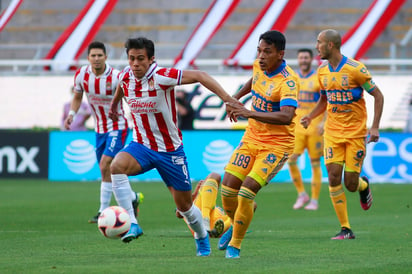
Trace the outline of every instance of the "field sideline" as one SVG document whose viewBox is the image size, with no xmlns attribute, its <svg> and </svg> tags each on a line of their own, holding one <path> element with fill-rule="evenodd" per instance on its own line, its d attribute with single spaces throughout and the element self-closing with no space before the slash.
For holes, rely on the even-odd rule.
<svg viewBox="0 0 412 274">
<path fill-rule="evenodd" d="M 161 183 L 132 183 L 133 190 L 144 192 L 145 199 L 141 206 L 139 221 L 145 233 L 140 239 L 124 245 L 120 240 L 110 240 L 103 237 L 94 224 L 88 224 L 87 220 L 97 212 L 99 183 L 49 182 L 45 180 L 9 180 L 1 179 L 0 184 L 0 273 L 351 273 L 412 273 L 412 184 L 373 184 L 374 204 L 367 213 L 360 208 L 358 195 L 347 192 L 349 215 L 356 240 L 334 241 L 329 239 L 339 231 L 339 225 L 329 198 L 327 185 L 323 183 L 320 201 L 320 210 L 313 212 L 291 209 L 297 194 L 292 184 L 270 184 L 261 191 L 256 198 L 258 208 L 242 247 L 240 260 L 229 260 L 224 258 L 224 252 L 217 250 L 217 239 L 211 239 L 212 255 L 208 258 L 195 257 L 195 244 L 183 221 L 174 216 L 174 204 L 166 187 Z M 305 184 L 307 191 L 310 186 Z"/>
</svg>

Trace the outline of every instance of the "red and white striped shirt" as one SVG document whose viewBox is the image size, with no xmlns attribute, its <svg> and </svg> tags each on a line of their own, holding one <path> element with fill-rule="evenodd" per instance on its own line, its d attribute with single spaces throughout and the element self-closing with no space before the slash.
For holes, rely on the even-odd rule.
<svg viewBox="0 0 412 274">
<path fill-rule="evenodd" d="M 123 90 L 125 97 L 130 109 L 134 126 L 133 135 L 134 140 L 155 151 L 164 152 L 171 152 L 176 150 L 182 143 L 182 136 L 177 124 L 177 109 L 175 97 L 174 87 L 181 84 L 182 71 L 174 68 L 159 68 L 155 62 L 149 68 L 145 76 L 141 79 L 137 79 L 128 65 L 121 73 L 119 77 L 120 85 Z"/>
<path fill-rule="evenodd" d="M 76 72 L 74 82 L 74 87 L 77 92 L 85 92 L 89 103 L 96 123 L 95 130 L 98 133 L 106 133 L 115 130 L 122 130 L 128 127 L 126 118 L 125 117 L 122 102 L 119 103 L 118 108 L 119 117 L 118 121 L 114 122 L 110 119 L 108 115 L 112 98 L 113 98 L 117 86 L 119 81 L 118 79 L 119 71 L 113 68 L 106 63 L 106 67 L 103 74 L 98 76 L 94 74 L 90 65 L 83 66 Z"/>
</svg>

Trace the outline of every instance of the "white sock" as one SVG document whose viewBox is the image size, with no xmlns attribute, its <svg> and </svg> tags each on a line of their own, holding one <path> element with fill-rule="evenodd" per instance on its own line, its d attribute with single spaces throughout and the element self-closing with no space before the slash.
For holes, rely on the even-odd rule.
<svg viewBox="0 0 412 274">
<path fill-rule="evenodd" d="M 111 175 L 113 187 L 113 193 L 119 206 L 120 206 L 127 210 L 130 216 L 131 220 L 131 222 L 136 224 L 138 223 L 136 218 L 134 214 L 133 206 L 132 205 L 131 188 L 129 181 L 128 176 L 124 174 L 113 174 L 115 175 Z"/>
<path fill-rule="evenodd" d="M 132 188 L 131 190 L 131 197 L 132 201 L 136 200 L 138 198 L 137 195 L 133 190 Z"/>
<path fill-rule="evenodd" d="M 179 211 L 181 215 L 185 218 L 186 222 L 195 233 L 194 234 L 195 239 L 203 238 L 207 236 L 207 232 L 203 225 L 202 220 L 202 215 L 200 210 L 193 204 L 191 208 L 187 211 L 185 212 Z"/>
<path fill-rule="evenodd" d="M 101 212 L 105 209 L 110 206 L 112 193 L 112 183 L 110 182 L 106 182 L 102 181 L 101 183 L 100 196 L 100 205 L 99 212 Z"/>
</svg>

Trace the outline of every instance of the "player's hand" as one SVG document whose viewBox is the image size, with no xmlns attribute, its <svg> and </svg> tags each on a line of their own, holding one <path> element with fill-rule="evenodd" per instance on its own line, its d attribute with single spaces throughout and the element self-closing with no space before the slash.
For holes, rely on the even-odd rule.
<svg viewBox="0 0 412 274">
<path fill-rule="evenodd" d="M 379 130 L 376 128 L 373 128 L 369 129 L 369 131 L 368 136 L 369 134 L 368 142 L 366 143 L 377 142 L 379 141 Z"/>
<path fill-rule="evenodd" d="M 228 104 L 230 103 L 226 103 L 226 109 L 227 115 L 228 115 L 231 122 L 237 122 L 237 120 L 236 116 L 233 115 L 233 108 Z"/>
<path fill-rule="evenodd" d="M 235 103 L 227 102 L 226 104 L 226 108 L 231 119 L 231 121 L 235 121 L 236 122 L 238 117 L 250 118 L 250 110 L 246 109 L 244 105 L 240 103 Z"/>
<path fill-rule="evenodd" d="M 64 126 L 66 130 L 70 130 L 70 125 L 71 125 L 73 121 L 73 117 L 74 116 L 70 115 L 65 119 L 64 124 Z"/>
<path fill-rule="evenodd" d="M 237 122 L 237 118 L 234 114 L 233 116 L 234 107 L 233 109 L 232 105 L 236 105 L 243 106 L 243 104 L 235 98 L 233 97 L 231 97 L 231 101 L 230 102 L 226 102 L 226 111 L 228 115 L 231 122 Z"/>
<path fill-rule="evenodd" d="M 306 115 L 307 116 L 302 117 L 300 121 L 301 125 L 306 129 L 307 129 L 311 122 L 311 118 L 310 117 Z"/>
<path fill-rule="evenodd" d="M 108 114 L 109 118 L 113 120 L 114 121 L 118 121 L 118 116 L 119 116 L 118 112 L 111 107 Z"/>
</svg>

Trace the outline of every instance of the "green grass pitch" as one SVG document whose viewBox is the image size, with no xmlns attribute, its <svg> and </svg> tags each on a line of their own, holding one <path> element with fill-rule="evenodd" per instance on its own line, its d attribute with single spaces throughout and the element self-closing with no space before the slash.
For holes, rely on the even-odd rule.
<svg viewBox="0 0 412 274">
<path fill-rule="evenodd" d="M 86 221 L 97 212 L 100 183 L 96 182 L 81 183 L 77 182 L 50 182 L 43 180 L 2 180 L 0 182 L 0 273 L 412 273 L 412 184 L 372 184 L 374 203 L 371 209 L 365 212 L 360 207 L 358 194 L 347 192 L 349 216 L 352 228 L 356 236 L 356 240 L 333 241 L 329 239 L 339 231 L 339 224 L 332 207 L 326 183 L 322 187 L 319 210 L 314 212 L 291 209 L 297 194 L 292 184 L 271 184 L 262 189 L 256 198 L 258 208 L 242 246 L 240 260 L 224 259 L 224 252 L 217 249 L 217 239 L 211 239 L 212 256 L 204 258 L 195 257 L 195 243 L 183 221 L 175 217 L 172 198 L 163 183 L 132 183 L 133 190 L 144 192 L 145 200 L 141 205 L 139 220 L 145 235 L 128 244 L 104 238 L 95 225 Z M 306 184 L 307 191 L 310 186 Z"/>
</svg>

